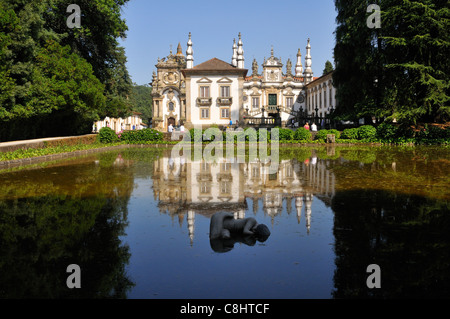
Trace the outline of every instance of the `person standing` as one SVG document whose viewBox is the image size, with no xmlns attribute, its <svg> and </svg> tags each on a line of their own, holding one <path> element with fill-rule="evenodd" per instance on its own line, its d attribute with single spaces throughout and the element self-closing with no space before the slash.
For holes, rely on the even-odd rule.
<svg viewBox="0 0 450 319">
<path fill-rule="evenodd" d="M 173 132 L 173 126 L 171 123 L 168 128 L 168 132 L 171 133 Z"/>
<path fill-rule="evenodd" d="M 313 123 L 311 127 L 311 131 L 313 132 L 317 132 L 317 127 L 315 123 Z"/>
<path fill-rule="evenodd" d="M 305 129 L 309 131 L 310 129 L 309 123 L 307 122 L 304 127 Z"/>
</svg>

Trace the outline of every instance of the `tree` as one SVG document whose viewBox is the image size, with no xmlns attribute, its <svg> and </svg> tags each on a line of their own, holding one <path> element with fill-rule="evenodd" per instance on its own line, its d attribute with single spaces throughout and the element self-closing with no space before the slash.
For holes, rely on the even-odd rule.
<svg viewBox="0 0 450 319">
<path fill-rule="evenodd" d="M 110 116 L 108 117 L 122 118 L 128 116 L 132 109 L 132 104 L 129 99 L 132 93 L 132 82 L 126 67 L 126 59 L 124 47 L 117 47 L 115 51 L 115 66 L 107 70 L 108 74 L 108 79 L 105 84 L 105 94 L 107 98 L 108 109 L 99 116 L 103 117 Z"/>
<path fill-rule="evenodd" d="M 341 119 L 353 119 L 375 116 L 382 119 L 393 120 L 408 124 L 420 122 L 445 121 L 450 120 L 449 93 L 450 88 L 448 55 L 450 55 L 449 26 L 450 11 L 446 0 L 421 0 L 411 1 L 389 0 L 378 0 L 377 4 L 381 7 L 381 28 L 370 28 L 367 24 L 367 19 L 370 14 L 366 12 L 368 3 L 364 1 L 350 0 L 335 0 L 337 12 L 336 45 L 334 51 L 336 63 L 336 69 L 332 76 L 337 89 L 337 97 L 340 107 L 335 111 Z"/>
<path fill-rule="evenodd" d="M 74 134 L 90 131 L 88 121 L 107 116 L 122 117 L 130 114 L 131 104 L 128 99 L 131 94 L 132 83 L 126 67 L 126 58 L 124 49 L 118 45 L 117 37 L 124 37 L 127 29 L 125 22 L 120 16 L 121 8 L 128 0 L 82 0 L 77 2 L 81 8 L 81 28 L 68 28 L 67 23 L 67 7 L 73 1 L 59 0 L 2 0 L 0 6 L 0 140 L 24 139 L 57 135 Z M 54 62 L 47 59 L 47 55 L 55 58 Z M 74 81 L 80 81 L 78 86 L 73 85 Z M 55 67 L 61 69 L 45 69 Z"/>
<path fill-rule="evenodd" d="M 333 71 L 334 69 L 333 65 L 332 64 L 328 59 L 325 64 L 325 69 L 324 67 L 323 74 L 321 75 L 325 75 Z"/>
<path fill-rule="evenodd" d="M 42 127 L 42 131 L 49 131 L 52 135 L 63 134 L 75 134 L 90 133 L 93 121 L 99 120 L 98 114 L 105 112 L 106 99 L 103 93 L 104 87 L 93 73 L 92 66 L 79 56 L 71 51 L 69 46 L 64 47 L 53 41 L 48 41 L 46 45 L 38 51 L 36 68 L 34 70 L 34 84 L 32 90 L 32 98 L 28 104 L 31 108 L 41 110 L 41 114 L 45 113 L 49 114 L 48 118 L 52 124 L 48 123 L 52 129 Z"/>
<path fill-rule="evenodd" d="M 10 34 L 16 29 L 19 20 L 12 9 L 7 10 L 1 2 L 0 4 L 0 119 L 9 117 L 9 112 L 5 107 L 14 94 L 15 81 L 10 77 L 12 64 L 8 56 L 10 52 L 7 47 L 11 44 L 11 39 Z"/>
<path fill-rule="evenodd" d="M 335 0 L 336 9 L 338 13 L 336 18 L 337 26 L 335 33 L 336 39 L 336 45 L 334 49 L 335 65 L 335 70 L 333 74 L 333 82 L 337 89 L 337 98 L 339 105 L 335 112 L 338 119 L 356 120 L 361 117 L 370 116 L 376 112 L 375 89 L 374 85 L 377 75 L 378 65 L 380 61 L 373 43 L 377 32 L 370 29 L 366 26 L 367 12 L 367 4 L 365 1 L 351 0 Z"/>
<path fill-rule="evenodd" d="M 82 0 L 76 1 L 81 10 L 81 28 L 69 29 L 65 23 L 68 15 L 66 11 L 69 4 L 74 2 L 71 0 L 48 0 L 49 6 L 53 9 L 47 11 L 45 15 L 46 25 L 56 33 L 62 35 L 61 44 L 70 46 L 74 52 L 78 54 L 91 64 L 95 75 L 105 86 L 105 94 L 108 99 L 108 108 L 103 116 L 119 117 L 128 115 L 131 106 L 127 100 L 131 93 L 132 83 L 126 67 L 126 58 L 124 49 L 120 47 L 117 38 L 125 38 L 128 28 L 121 16 L 122 7 L 130 0 Z"/>
<path fill-rule="evenodd" d="M 7 121 L 19 118 L 26 118 L 36 114 L 35 110 L 29 108 L 27 105 L 31 95 L 32 81 L 34 66 L 34 60 L 39 47 L 39 43 L 44 36 L 43 28 L 44 22 L 42 18 L 43 6 L 40 2 L 20 0 L 14 1 L 4 0 L 1 5 L 5 10 L 16 17 L 16 27 L 9 30 L 8 37 L 8 46 L 7 51 L 2 47 L 3 64 L 8 66 L 8 76 L 10 81 L 14 83 L 14 89 L 11 90 L 9 98 L 3 101 L 1 108 L 0 120 Z M 7 85 L 3 80 L 1 85 Z"/>
<path fill-rule="evenodd" d="M 145 85 L 141 85 L 133 84 L 133 91 L 131 97 L 133 111 L 137 112 L 142 113 L 142 118 L 145 124 L 149 125 L 152 117 L 152 97 L 151 95 L 152 91 L 152 87 Z"/>
<path fill-rule="evenodd" d="M 381 38 L 384 42 L 383 53 L 385 58 L 386 86 L 388 90 L 384 102 L 385 107 L 389 112 L 389 119 L 396 119 L 403 122 L 414 123 L 418 121 L 432 122 L 437 121 L 445 121 L 450 119 L 450 80 L 450 64 L 448 58 L 450 54 L 450 11 L 447 0 L 426 0 L 401 2 L 393 0 L 383 0 L 383 34 Z"/>
</svg>

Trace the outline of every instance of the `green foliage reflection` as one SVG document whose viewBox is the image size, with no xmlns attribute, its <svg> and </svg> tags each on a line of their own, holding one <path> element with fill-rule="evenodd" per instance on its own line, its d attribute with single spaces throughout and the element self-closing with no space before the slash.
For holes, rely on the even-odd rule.
<svg viewBox="0 0 450 319">
<path fill-rule="evenodd" d="M 450 289 L 450 216 L 450 205 L 449 201 L 428 199 L 421 196 L 394 193 L 394 192 L 367 189 L 365 190 L 337 192 L 332 201 L 332 208 L 335 213 L 335 222 L 334 226 L 336 263 L 337 269 L 334 277 L 335 285 L 334 298 L 440 298 L 448 296 Z M 369 275 L 365 270 L 369 264 L 379 264 L 382 272 L 382 289 L 367 289 L 366 280 Z"/>
<path fill-rule="evenodd" d="M 1 175 L 0 228 L 0 298 L 126 298 L 127 292 L 134 284 L 126 274 L 125 267 L 130 257 L 129 247 L 121 242 L 120 237 L 124 235 L 124 230 L 127 225 L 127 207 L 134 183 L 134 174 L 130 167 L 130 161 L 117 151 L 98 155 L 97 165 L 91 160 L 70 166 L 54 166 L 39 170 L 21 171 Z M 65 270 L 69 264 L 78 264 L 81 269 L 82 289 L 67 289 L 66 280 L 69 275 Z"/>
</svg>

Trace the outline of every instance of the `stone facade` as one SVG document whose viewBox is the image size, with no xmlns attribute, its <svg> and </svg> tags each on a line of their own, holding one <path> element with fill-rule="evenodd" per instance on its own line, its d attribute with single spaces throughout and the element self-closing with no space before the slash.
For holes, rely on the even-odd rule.
<svg viewBox="0 0 450 319">
<path fill-rule="evenodd" d="M 181 44 L 179 43 L 176 56 L 171 53 L 165 58 L 158 60 L 151 84 L 153 88 L 153 128 L 166 132 L 170 123 L 174 126 L 183 125 L 188 129 L 197 126 L 208 127 L 212 125 L 227 126 L 231 123 L 235 124 L 244 125 L 249 118 L 281 118 L 282 127 L 293 125 L 299 110 L 305 110 L 311 115 L 317 104 L 310 104 L 311 96 L 316 96 L 317 90 L 315 81 L 320 78 L 313 77 L 310 39 L 307 41 L 305 61 L 305 68 L 303 68 L 301 52 L 298 48 L 297 59 L 295 66 L 289 59 L 284 66 L 281 58 L 275 57 L 273 47 L 270 57 L 262 62 L 262 73 L 258 74 L 259 68 L 257 60 L 252 61 L 251 75 L 247 75 L 248 71 L 245 67 L 244 49 L 241 34 L 237 43 L 233 41 L 231 64 L 214 58 L 195 66 L 192 37 L 190 33 L 185 57 L 182 52 Z M 319 111 L 325 114 L 330 108 L 323 97 L 323 106 Z M 326 83 L 320 82 L 320 91 L 332 84 L 328 79 Z M 331 104 L 335 104 L 334 95 L 335 91 L 333 87 Z"/>
<path fill-rule="evenodd" d="M 334 110 L 337 106 L 336 93 L 336 89 L 333 85 L 332 75 L 333 71 L 316 79 L 310 83 L 305 86 L 306 96 L 307 96 L 306 107 L 306 111 L 310 114 L 316 114 L 316 111 L 320 117 L 324 116 L 328 114 Z"/>
</svg>

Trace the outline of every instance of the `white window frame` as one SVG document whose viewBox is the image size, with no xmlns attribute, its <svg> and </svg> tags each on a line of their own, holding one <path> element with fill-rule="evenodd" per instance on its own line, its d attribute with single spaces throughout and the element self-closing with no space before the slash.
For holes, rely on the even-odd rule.
<svg viewBox="0 0 450 319">
<path fill-rule="evenodd" d="M 259 109 L 260 107 L 260 98 L 258 97 L 252 97 L 252 108 L 255 109 Z"/>
<path fill-rule="evenodd" d="M 200 118 L 201 120 L 205 120 L 210 119 L 210 109 L 208 108 L 200 108 Z M 208 116 L 205 116 L 204 112 L 206 112 L 206 115 Z"/>
<path fill-rule="evenodd" d="M 208 98 L 212 97 L 210 95 L 210 86 L 200 86 L 199 89 L 199 94 L 201 98 Z M 205 94 L 206 93 L 208 94 Z"/>
<path fill-rule="evenodd" d="M 220 87 L 220 91 L 219 93 L 221 98 L 227 98 L 231 97 L 230 92 L 231 94 L 231 87 L 228 85 L 223 85 L 221 86 Z"/>
<path fill-rule="evenodd" d="M 293 97 L 286 97 L 286 107 L 293 107 L 294 103 L 294 101 Z"/>
<path fill-rule="evenodd" d="M 220 118 L 223 119 L 230 119 L 231 117 L 231 111 L 229 107 L 223 107 L 225 108 L 220 108 Z M 229 116 L 222 116 L 224 115 L 223 112 L 226 111 L 227 111 L 228 115 Z"/>
</svg>

